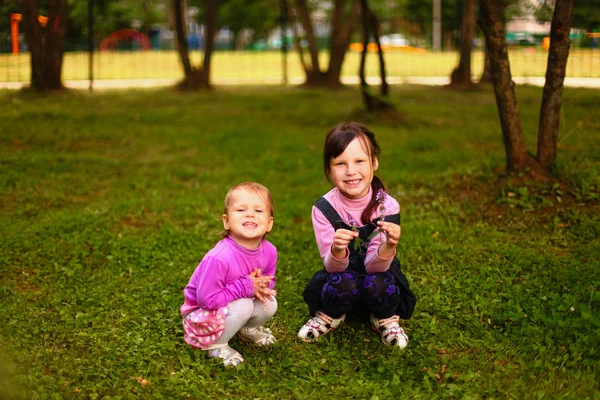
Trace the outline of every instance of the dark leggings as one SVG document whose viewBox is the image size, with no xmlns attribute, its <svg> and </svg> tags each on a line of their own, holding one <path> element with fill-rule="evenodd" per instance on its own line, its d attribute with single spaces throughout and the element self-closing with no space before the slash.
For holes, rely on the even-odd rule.
<svg viewBox="0 0 600 400">
<path fill-rule="evenodd" d="M 395 314 L 400 300 L 399 296 L 400 292 L 399 288 L 395 283 L 394 275 L 388 271 L 371 274 L 367 274 L 364 278 L 359 276 L 355 271 L 348 270 L 343 272 L 329 274 L 326 282 L 321 291 L 321 299 L 323 306 L 323 312 L 333 318 L 339 318 L 345 313 L 349 312 L 358 301 L 364 302 L 371 313 L 378 319 L 388 318 Z"/>
</svg>

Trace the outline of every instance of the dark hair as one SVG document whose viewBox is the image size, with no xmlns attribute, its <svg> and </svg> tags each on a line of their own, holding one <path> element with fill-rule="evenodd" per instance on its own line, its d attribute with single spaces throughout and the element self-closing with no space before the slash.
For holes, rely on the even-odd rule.
<svg viewBox="0 0 600 400">
<path fill-rule="evenodd" d="M 367 146 L 367 152 L 371 159 L 371 163 L 378 159 L 381 153 L 381 149 L 376 141 L 374 133 L 360 123 L 352 122 L 337 124 L 328 134 L 326 138 L 323 152 L 324 172 L 328 180 L 331 171 L 330 164 L 331 159 L 337 157 L 344 152 L 349 143 L 358 137 Z M 371 222 L 370 218 L 378 205 L 376 198 L 376 193 L 380 190 L 385 190 L 383 183 L 377 176 L 373 175 L 373 179 L 371 185 L 372 196 L 370 202 L 361 215 L 361 222 L 366 225 Z"/>
</svg>

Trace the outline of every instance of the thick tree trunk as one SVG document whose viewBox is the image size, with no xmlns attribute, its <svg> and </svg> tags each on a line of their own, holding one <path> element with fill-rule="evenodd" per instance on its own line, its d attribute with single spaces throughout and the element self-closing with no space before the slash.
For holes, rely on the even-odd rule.
<svg viewBox="0 0 600 400">
<path fill-rule="evenodd" d="M 459 66 L 451 73 L 451 85 L 455 85 L 468 86 L 472 85 L 471 72 L 471 61 L 472 45 L 475 29 L 475 22 L 476 18 L 475 13 L 475 0 L 466 0 L 464 6 L 461 24 L 460 53 Z"/>
<path fill-rule="evenodd" d="M 514 86 L 511 75 L 506 42 L 505 38 L 504 1 L 500 0 L 481 0 L 480 9 L 479 25 L 485 34 L 486 44 L 490 59 L 494 90 L 503 136 L 508 170 L 521 170 L 527 168 L 529 163 L 528 156 L 525 145 L 523 132 L 518 109 Z"/>
<path fill-rule="evenodd" d="M 24 18 L 25 34 L 31 55 L 31 87 L 37 90 L 44 91 L 60 90 L 64 88 L 61 80 L 64 49 L 64 39 L 68 14 L 68 5 L 67 0 L 50 0 L 48 18 L 45 27 L 41 27 L 38 19 L 39 11 L 36 0 L 21 0 Z"/>
<path fill-rule="evenodd" d="M 544 86 L 538 130 L 538 137 L 537 160 L 547 170 L 553 169 L 556 163 L 560 120 L 560 114 L 562 103 L 563 87 L 570 47 L 570 33 L 574 0 L 556 0 L 550 32 L 550 47 L 548 57 L 545 86 Z"/>
</svg>

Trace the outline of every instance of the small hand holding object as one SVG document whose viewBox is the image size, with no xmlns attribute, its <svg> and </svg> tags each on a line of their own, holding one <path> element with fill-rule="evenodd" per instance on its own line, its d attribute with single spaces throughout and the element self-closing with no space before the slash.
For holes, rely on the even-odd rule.
<svg viewBox="0 0 600 400">
<path fill-rule="evenodd" d="M 333 244 L 332 245 L 332 252 L 335 257 L 339 258 L 343 258 L 346 256 L 346 252 L 350 242 L 355 238 L 359 236 L 359 232 L 340 228 L 335 231 Z"/>
<path fill-rule="evenodd" d="M 380 227 L 380 231 L 384 233 L 386 237 L 385 245 L 386 244 L 391 247 L 395 248 L 399 241 L 401 234 L 401 229 L 400 225 L 395 224 L 395 223 L 382 221 L 378 221 L 378 226 Z"/>
<path fill-rule="evenodd" d="M 276 291 L 268 287 L 269 283 L 273 280 L 274 276 L 262 276 L 262 269 L 254 269 L 249 276 L 253 280 L 254 286 L 254 294 L 256 298 L 266 305 L 266 300 L 273 301 L 273 297 L 278 293 Z"/>
</svg>

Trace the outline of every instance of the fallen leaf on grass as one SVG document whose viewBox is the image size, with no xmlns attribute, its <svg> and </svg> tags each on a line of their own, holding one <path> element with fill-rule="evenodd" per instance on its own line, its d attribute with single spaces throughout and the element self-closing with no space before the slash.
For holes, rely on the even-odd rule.
<svg viewBox="0 0 600 400">
<path fill-rule="evenodd" d="M 137 379 L 138 383 L 143 387 L 152 385 L 151 384 L 151 382 L 144 378 L 140 376 L 138 376 Z"/>
</svg>

